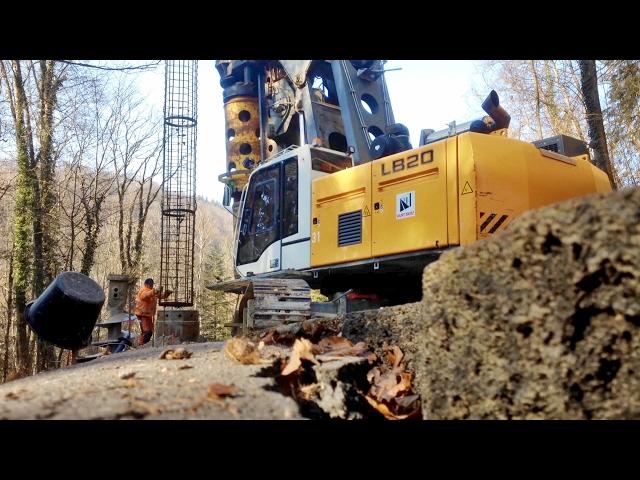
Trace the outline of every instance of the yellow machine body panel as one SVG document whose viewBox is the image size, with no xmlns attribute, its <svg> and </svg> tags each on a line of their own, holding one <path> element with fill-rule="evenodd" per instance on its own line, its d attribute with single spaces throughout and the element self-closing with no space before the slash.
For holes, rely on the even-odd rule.
<svg viewBox="0 0 640 480">
<path fill-rule="evenodd" d="M 571 198 L 611 190 L 606 174 L 592 165 L 586 156 L 570 157 L 540 149 L 530 143 L 483 134 L 465 133 L 458 137 L 459 154 L 458 159 L 460 172 L 466 172 L 460 176 L 460 202 L 466 206 L 461 209 L 460 224 L 466 227 L 461 238 L 461 245 L 469 244 L 502 230 L 515 218 L 526 211 L 542 207 Z M 469 186 L 465 189 L 466 181 Z"/>
<path fill-rule="evenodd" d="M 412 251 L 443 247 L 448 245 L 447 226 L 448 217 L 447 204 L 447 147 L 445 140 L 421 148 L 397 154 L 372 162 L 372 202 L 374 206 L 372 226 L 372 254 L 377 257 Z"/>
<path fill-rule="evenodd" d="M 315 266 L 354 261 L 371 257 L 371 163 L 367 163 L 316 179 L 312 185 L 311 260 L 311 266 Z"/>
<path fill-rule="evenodd" d="M 316 267 L 472 243 L 502 230 L 515 218 L 526 211 L 571 198 L 598 192 L 609 192 L 611 188 L 606 174 L 591 164 L 586 156 L 570 157 L 537 148 L 533 144 L 501 136 L 466 132 L 416 149 L 403 152 L 317 179 L 312 184 L 312 221 L 311 266 Z M 362 214 L 360 240 L 354 233 L 359 227 L 354 211 Z"/>
</svg>

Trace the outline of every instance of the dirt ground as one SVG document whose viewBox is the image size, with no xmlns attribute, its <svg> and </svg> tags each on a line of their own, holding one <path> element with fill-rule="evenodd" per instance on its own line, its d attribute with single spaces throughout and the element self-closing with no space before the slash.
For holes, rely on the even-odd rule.
<svg viewBox="0 0 640 480">
<path fill-rule="evenodd" d="M 163 348 L 147 347 L 104 357 L 88 362 L 14 381 L 0 386 L 0 419 L 220 419 L 271 420 L 302 419 L 296 401 L 268 388 L 276 388 L 272 377 L 259 376 L 265 365 L 242 365 L 231 360 L 222 350 L 224 343 L 218 342 L 182 345 L 194 354 L 189 359 L 171 360 L 158 359 Z M 238 387 L 237 396 L 214 399 L 208 395 L 209 386 L 216 383 Z M 273 349 L 275 356 L 279 350 L 275 347 L 264 347 Z"/>
</svg>

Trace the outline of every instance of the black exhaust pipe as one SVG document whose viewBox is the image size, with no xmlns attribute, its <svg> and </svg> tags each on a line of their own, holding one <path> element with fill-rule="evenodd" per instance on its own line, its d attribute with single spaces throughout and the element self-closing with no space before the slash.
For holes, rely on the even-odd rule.
<svg viewBox="0 0 640 480">
<path fill-rule="evenodd" d="M 495 123 L 493 130 L 498 130 L 504 128 L 508 128 L 511 118 L 509 114 L 500 106 L 498 94 L 493 89 L 482 104 L 483 110 L 492 118 Z"/>
<path fill-rule="evenodd" d="M 507 128 L 509 127 L 511 117 L 500 105 L 499 100 L 499 96 L 493 89 L 482 104 L 482 108 L 489 116 L 482 119 L 473 121 L 470 127 L 470 131 L 487 134 L 500 129 Z"/>
</svg>

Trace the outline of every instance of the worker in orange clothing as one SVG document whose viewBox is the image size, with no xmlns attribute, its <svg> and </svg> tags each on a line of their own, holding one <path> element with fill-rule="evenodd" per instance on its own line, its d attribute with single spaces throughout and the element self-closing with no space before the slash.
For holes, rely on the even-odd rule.
<svg viewBox="0 0 640 480">
<path fill-rule="evenodd" d="M 145 280 L 143 287 L 139 291 L 136 298 L 136 304 L 134 312 L 140 321 L 142 332 L 139 341 L 139 346 L 149 342 L 153 334 L 154 328 L 154 319 L 156 312 L 157 305 L 159 300 L 166 298 L 173 293 L 170 289 L 162 293 L 162 287 L 154 288 L 154 281 L 151 277 Z"/>
</svg>

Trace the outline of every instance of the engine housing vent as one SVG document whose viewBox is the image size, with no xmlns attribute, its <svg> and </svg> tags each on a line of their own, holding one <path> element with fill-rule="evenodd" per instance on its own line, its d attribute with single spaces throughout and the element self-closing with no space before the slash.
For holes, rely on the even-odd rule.
<svg viewBox="0 0 640 480">
<path fill-rule="evenodd" d="M 338 246 L 340 247 L 357 244 L 362 242 L 362 210 L 346 213 L 338 215 Z"/>
</svg>

